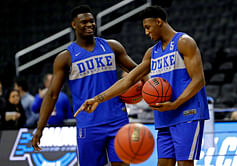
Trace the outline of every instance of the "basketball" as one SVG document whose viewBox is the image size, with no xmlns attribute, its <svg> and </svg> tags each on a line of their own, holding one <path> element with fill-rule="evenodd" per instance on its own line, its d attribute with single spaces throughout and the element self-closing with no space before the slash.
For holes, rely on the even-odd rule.
<svg viewBox="0 0 237 166">
<path fill-rule="evenodd" d="M 147 81 L 146 82 L 143 87 L 142 91 L 142 95 L 144 99 L 147 104 L 152 105 L 156 103 L 160 103 L 165 102 L 171 100 L 172 94 L 172 88 L 168 81 L 166 79 L 159 77 L 154 77 L 156 78 L 152 78 Z"/>
<path fill-rule="evenodd" d="M 138 82 L 127 90 L 126 92 L 121 95 L 120 94 L 120 98 L 124 103 L 131 104 L 135 104 L 141 101 L 142 99 L 142 89 L 143 85 L 142 81 L 140 81 Z"/>
<path fill-rule="evenodd" d="M 119 158 L 126 163 L 131 164 L 129 163 L 134 164 L 141 163 L 145 161 L 150 157 L 153 152 L 154 148 L 154 140 L 153 136 L 151 132 L 147 127 L 140 123 L 131 123 L 122 127 L 118 132 L 115 138 L 115 140 L 114 144 L 115 150 Z"/>
</svg>

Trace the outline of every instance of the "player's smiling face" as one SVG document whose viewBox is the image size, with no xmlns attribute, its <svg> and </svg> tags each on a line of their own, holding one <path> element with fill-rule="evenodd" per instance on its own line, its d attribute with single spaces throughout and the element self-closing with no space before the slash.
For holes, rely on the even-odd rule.
<svg viewBox="0 0 237 166">
<path fill-rule="evenodd" d="M 95 20 L 92 14 L 90 13 L 84 13 L 82 14 L 78 14 L 76 18 L 74 20 L 72 24 L 73 27 L 77 32 L 78 33 L 83 36 L 94 36 L 94 34 L 96 26 Z"/>
<path fill-rule="evenodd" d="M 143 26 L 145 30 L 145 34 L 151 38 L 152 40 L 156 41 L 160 39 L 160 27 L 156 18 L 147 18 L 143 20 Z"/>
</svg>

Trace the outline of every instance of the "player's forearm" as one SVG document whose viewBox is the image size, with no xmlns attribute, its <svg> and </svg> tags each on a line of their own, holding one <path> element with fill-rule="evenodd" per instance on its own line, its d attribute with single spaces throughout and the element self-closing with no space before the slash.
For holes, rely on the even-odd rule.
<svg viewBox="0 0 237 166">
<path fill-rule="evenodd" d="M 143 83 L 147 83 L 145 82 L 147 81 L 150 79 L 149 75 L 144 76 L 141 80 Z"/>
<path fill-rule="evenodd" d="M 134 83 L 131 81 L 126 80 L 124 79 L 125 78 L 121 79 L 114 84 L 108 89 L 105 91 L 94 97 L 95 100 L 100 103 L 108 100 L 114 97 L 118 96 L 123 93 L 127 90 L 129 89 L 129 87 Z"/>
</svg>

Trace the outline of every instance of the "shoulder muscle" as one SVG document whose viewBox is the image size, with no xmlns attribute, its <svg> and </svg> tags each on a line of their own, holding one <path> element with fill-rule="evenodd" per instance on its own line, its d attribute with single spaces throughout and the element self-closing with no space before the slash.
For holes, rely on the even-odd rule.
<svg viewBox="0 0 237 166">
<path fill-rule="evenodd" d="M 106 40 L 111 48 L 114 52 L 116 54 L 118 54 L 126 52 L 125 49 L 121 43 L 115 40 Z"/>
<path fill-rule="evenodd" d="M 54 62 L 54 69 L 61 69 L 68 70 L 70 69 L 71 59 L 69 51 L 66 50 L 62 52 L 57 55 Z"/>
<path fill-rule="evenodd" d="M 192 55 L 193 54 L 197 51 L 199 51 L 199 50 L 196 43 L 194 39 L 188 35 L 183 35 L 183 37 L 182 35 L 178 41 L 178 49 L 180 53 L 184 56 Z"/>
</svg>

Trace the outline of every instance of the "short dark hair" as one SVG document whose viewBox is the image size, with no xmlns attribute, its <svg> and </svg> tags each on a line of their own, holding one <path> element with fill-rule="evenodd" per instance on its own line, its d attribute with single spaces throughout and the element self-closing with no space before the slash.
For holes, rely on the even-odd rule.
<svg viewBox="0 0 237 166">
<path fill-rule="evenodd" d="M 167 17 L 168 15 L 165 9 L 157 5 L 152 6 L 148 7 L 142 11 L 140 17 L 142 18 L 140 19 L 153 18 L 160 18 L 164 21 L 167 21 Z"/>
<path fill-rule="evenodd" d="M 77 17 L 78 14 L 85 13 L 92 13 L 92 12 L 91 8 L 87 5 L 82 5 L 78 6 L 72 9 L 71 14 L 71 20 L 73 21 L 74 18 Z"/>
<path fill-rule="evenodd" d="M 15 83 L 19 86 L 25 91 L 27 92 L 28 90 L 28 85 L 25 79 L 21 78 L 17 78 L 15 81 Z"/>
</svg>

